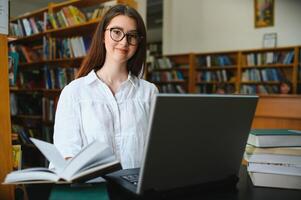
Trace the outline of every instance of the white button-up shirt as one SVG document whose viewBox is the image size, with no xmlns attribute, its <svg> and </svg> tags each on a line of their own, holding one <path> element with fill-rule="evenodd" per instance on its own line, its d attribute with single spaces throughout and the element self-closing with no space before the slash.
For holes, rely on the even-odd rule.
<svg viewBox="0 0 301 200">
<path fill-rule="evenodd" d="M 115 154 L 120 161 L 123 168 L 133 168 L 140 167 L 147 133 L 150 109 L 152 99 L 158 91 L 155 85 L 144 80 L 138 78 L 129 74 L 128 79 L 122 84 L 117 92 L 114 96 L 108 86 L 97 77 L 93 69 L 87 76 L 74 80 L 63 89 L 59 99 L 55 118 L 54 133 L 54 143 L 60 152 L 65 157 L 73 157 L 86 145 L 97 139 L 108 144 L 113 149 Z"/>
</svg>

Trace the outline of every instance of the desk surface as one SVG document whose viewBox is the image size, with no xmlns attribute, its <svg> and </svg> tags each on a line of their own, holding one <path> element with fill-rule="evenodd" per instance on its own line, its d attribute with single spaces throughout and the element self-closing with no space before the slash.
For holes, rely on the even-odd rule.
<svg viewBox="0 0 301 200">
<path fill-rule="evenodd" d="M 162 199 L 183 199 L 188 200 L 203 199 L 218 200 L 216 199 L 231 200 L 270 200 L 268 199 L 277 200 L 281 200 L 285 199 L 294 200 L 301 200 L 301 190 L 280 189 L 274 188 L 254 187 L 249 177 L 245 166 L 242 166 L 240 172 L 240 179 L 237 185 L 237 191 L 213 191 L 195 194 L 195 195 L 180 196 L 177 198 L 174 197 L 170 198 L 159 198 Z M 125 197 L 123 193 L 118 189 L 113 187 L 109 187 L 110 195 L 110 199 L 115 200 L 134 199 L 130 197 Z"/>
<path fill-rule="evenodd" d="M 281 189 L 275 188 L 271 188 L 257 187 L 253 186 L 252 182 L 247 172 L 246 167 L 242 166 L 240 172 L 240 180 L 237 186 L 238 190 L 237 194 L 233 194 L 233 195 L 232 198 L 226 198 L 229 199 L 234 199 L 233 197 L 236 196 L 238 200 L 239 199 L 243 200 L 268 200 L 266 199 L 281 200 L 285 199 L 294 200 L 301 199 L 301 190 Z"/>
<path fill-rule="evenodd" d="M 240 172 L 240 179 L 237 185 L 236 190 L 232 191 L 227 191 L 205 190 L 196 194 L 183 194 L 178 196 L 154 198 L 143 198 L 154 200 L 160 199 L 165 200 L 170 199 L 175 200 L 179 199 L 192 200 L 200 199 L 205 200 L 263 200 L 285 200 L 283 199 L 292 200 L 301 200 L 301 190 L 297 190 L 283 189 L 272 188 L 254 187 L 247 173 L 246 167 L 242 165 Z M 141 198 L 135 198 L 132 196 L 126 195 L 120 188 L 107 184 L 107 188 L 105 183 L 95 184 L 93 187 L 84 188 L 80 187 L 78 188 L 74 187 L 70 189 L 70 185 L 50 185 L 44 184 L 34 185 L 33 190 L 28 192 L 31 200 L 48 199 L 49 195 L 54 198 L 49 199 L 61 199 L 62 195 L 64 199 L 81 199 L 79 200 L 85 199 L 89 196 L 91 200 L 96 199 L 100 200 L 107 199 L 107 196 L 109 196 L 110 200 L 124 200 L 143 199 Z M 58 193 L 58 188 L 61 196 L 54 193 Z M 67 187 L 64 189 L 60 188 L 62 187 Z M 65 190 L 62 194 L 61 190 Z M 107 195 L 107 189 L 109 192 Z"/>
</svg>

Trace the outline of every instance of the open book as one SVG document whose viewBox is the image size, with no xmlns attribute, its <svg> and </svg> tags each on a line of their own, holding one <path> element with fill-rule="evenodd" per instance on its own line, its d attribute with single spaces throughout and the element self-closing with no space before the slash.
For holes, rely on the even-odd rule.
<svg viewBox="0 0 301 200">
<path fill-rule="evenodd" d="M 65 160 L 53 144 L 48 143 L 34 138 L 30 138 L 31 140 L 48 160 L 52 163 L 56 170 L 45 168 L 30 168 L 22 170 L 12 172 L 7 175 L 5 179 L 4 184 L 34 183 L 65 182 L 76 182 L 88 180 L 117 170 L 121 169 L 121 165 L 113 153 L 111 148 L 106 144 L 96 140 L 85 147 L 79 152 L 76 156 L 69 160 Z"/>
</svg>

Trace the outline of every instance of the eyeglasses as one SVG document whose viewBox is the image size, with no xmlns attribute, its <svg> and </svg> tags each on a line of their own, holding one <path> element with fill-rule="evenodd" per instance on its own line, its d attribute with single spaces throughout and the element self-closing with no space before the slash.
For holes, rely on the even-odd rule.
<svg viewBox="0 0 301 200">
<path fill-rule="evenodd" d="M 119 28 L 111 28 L 109 29 L 105 29 L 110 31 L 110 35 L 111 39 L 115 41 L 116 42 L 120 42 L 126 35 L 127 42 L 131 45 L 136 46 L 141 41 L 142 37 L 143 36 L 138 36 L 140 35 L 136 32 L 131 32 L 125 33 Z"/>
</svg>

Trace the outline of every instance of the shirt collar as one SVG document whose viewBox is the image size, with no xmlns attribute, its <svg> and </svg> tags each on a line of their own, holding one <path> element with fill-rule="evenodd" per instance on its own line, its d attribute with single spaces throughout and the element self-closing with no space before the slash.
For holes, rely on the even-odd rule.
<svg viewBox="0 0 301 200">
<path fill-rule="evenodd" d="M 98 78 L 95 71 L 93 70 L 92 69 L 86 77 L 85 75 L 85 82 L 86 84 L 90 84 L 94 82 L 94 81 L 98 81 Z M 137 83 L 137 78 L 129 72 L 128 75 L 128 76 L 127 80 L 130 81 L 133 86 L 136 87 Z"/>
<path fill-rule="evenodd" d="M 86 84 L 90 84 L 98 80 L 98 78 L 95 71 L 93 70 L 91 70 L 88 75 L 83 78 L 85 78 L 85 82 Z"/>
<path fill-rule="evenodd" d="M 128 79 L 132 84 L 135 88 L 137 83 L 137 78 L 133 75 L 132 75 L 130 71 L 128 74 Z"/>
</svg>

